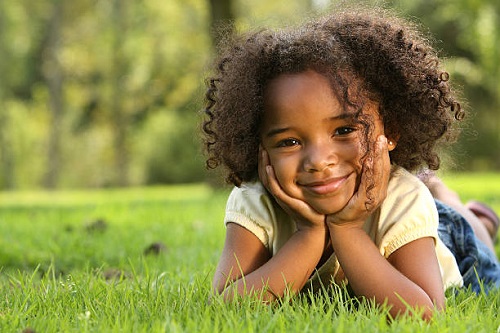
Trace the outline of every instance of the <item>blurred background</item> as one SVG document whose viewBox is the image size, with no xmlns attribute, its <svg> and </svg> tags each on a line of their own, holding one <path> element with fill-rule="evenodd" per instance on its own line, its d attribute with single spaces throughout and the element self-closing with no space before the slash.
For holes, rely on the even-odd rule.
<svg viewBox="0 0 500 333">
<path fill-rule="evenodd" d="M 38 0 L 0 0 L 0 189 L 112 187 L 158 184 L 199 182 L 207 179 L 199 138 L 200 111 L 203 107 L 204 82 L 218 36 L 215 32 L 220 22 L 233 22 L 236 30 L 243 30 L 261 25 L 278 26 L 302 20 L 308 14 L 326 12 L 334 0 Z M 388 0 L 382 3 L 421 25 L 433 37 L 435 46 L 445 58 L 445 65 L 467 101 L 467 125 L 458 144 L 453 147 L 454 164 L 445 164 L 446 168 L 458 171 L 500 171 L 500 17 L 500 0 Z"/>
</svg>

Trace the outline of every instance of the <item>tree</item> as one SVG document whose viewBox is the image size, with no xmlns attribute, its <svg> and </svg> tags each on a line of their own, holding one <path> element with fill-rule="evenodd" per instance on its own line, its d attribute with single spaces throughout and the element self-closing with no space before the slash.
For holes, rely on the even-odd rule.
<svg viewBox="0 0 500 333">
<path fill-rule="evenodd" d="M 64 96 L 63 89 L 64 73 L 58 58 L 61 47 L 61 37 L 63 5 L 64 1 L 55 0 L 52 4 L 53 5 L 51 18 L 48 23 L 48 33 L 46 42 L 44 46 L 43 69 L 43 75 L 46 82 L 49 93 L 49 109 L 51 113 L 50 130 L 46 163 L 46 173 L 43 182 L 45 188 L 53 188 L 57 187 L 59 174 L 61 169 L 61 135 L 62 121 L 64 109 Z"/>
<path fill-rule="evenodd" d="M 2 186 L 7 189 L 13 189 L 15 184 L 14 179 L 14 159 L 9 136 L 7 132 L 9 125 L 9 117 L 4 102 L 7 98 L 8 92 L 8 82 L 9 76 L 7 73 L 7 65 L 11 57 L 6 47 L 5 48 L 7 38 L 4 36 L 6 35 L 5 28 L 6 17 L 5 12 L 5 1 L 0 0 L 0 56 L 2 60 L 0 63 L 0 77 L 2 78 L 0 81 L 0 160 L 2 163 L 0 167 L 2 177 L 0 181 L 0 187 Z"/>
<path fill-rule="evenodd" d="M 123 76 L 127 73 L 128 67 L 126 61 L 126 57 L 123 46 L 127 35 L 127 10 L 128 0 L 114 0 L 113 5 L 113 14 L 112 18 L 113 26 L 112 63 L 111 79 L 112 85 L 111 116 L 112 125 L 114 136 L 113 144 L 114 150 L 114 167 L 116 176 L 115 185 L 126 186 L 128 182 L 128 155 L 126 143 L 126 135 L 128 127 L 127 117 L 124 111 L 124 86 L 122 80 Z"/>
<path fill-rule="evenodd" d="M 0 188 L 44 186 L 50 187 L 99 186 L 200 181 L 204 175 L 196 126 L 203 101 L 203 80 L 216 43 L 220 43 L 221 31 L 257 29 L 261 26 L 281 26 L 300 22 L 306 14 L 318 14 L 327 9 L 332 0 L 265 1 L 209 0 L 115 0 L 111 1 L 75 0 L 70 3 L 61 0 L 17 1 L 0 1 Z M 465 152 L 461 167 L 471 170 L 500 168 L 500 122 L 497 117 L 500 106 L 500 86 L 496 82 L 500 76 L 499 48 L 500 40 L 500 1 L 392 0 L 386 6 L 398 7 L 399 12 L 417 21 L 435 37 L 437 46 L 445 57 L 445 68 L 463 88 L 473 129 L 477 131 L 477 137 L 464 134 L 458 150 Z"/>
<path fill-rule="evenodd" d="M 500 2 L 492 0 L 480 1 L 454 1 L 438 0 L 430 2 L 423 0 L 400 0 L 394 1 L 409 16 L 421 22 L 424 27 L 429 29 L 431 35 L 435 36 L 436 44 L 446 58 L 445 65 L 455 83 L 462 88 L 464 98 L 467 102 L 466 108 L 467 126 L 459 142 L 458 151 L 461 156 L 459 167 L 471 170 L 486 169 L 500 170 L 500 154 L 494 152 L 500 151 L 500 121 L 498 116 L 500 108 L 500 86 L 497 81 L 500 76 L 500 50 L 498 46 L 500 42 Z"/>
<path fill-rule="evenodd" d="M 210 34 L 212 38 L 212 45 L 218 45 L 222 36 L 220 30 L 224 25 L 229 33 L 234 30 L 234 22 L 235 18 L 234 9 L 234 5 L 233 0 L 209 0 L 210 18 Z"/>
</svg>

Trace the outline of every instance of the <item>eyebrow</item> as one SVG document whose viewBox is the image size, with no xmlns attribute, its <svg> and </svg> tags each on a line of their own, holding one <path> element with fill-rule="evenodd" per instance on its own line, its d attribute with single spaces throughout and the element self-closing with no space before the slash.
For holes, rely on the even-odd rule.
<svg viewBox="0 0 500 333">
<path fill-rule="evenodd" d="M 285 127 L 283 128 L 277 128 L 269 130 L 265 135 L 265 136 L 269 138 L 287 131 L 290 130 L 290 127 Z M 356 114 L 343 113 L 341 114 L 333 117 L 329 117 L 328 120 L 331 121 L 339 120 L 352 119 L 356 118 Z"/>
</svg>

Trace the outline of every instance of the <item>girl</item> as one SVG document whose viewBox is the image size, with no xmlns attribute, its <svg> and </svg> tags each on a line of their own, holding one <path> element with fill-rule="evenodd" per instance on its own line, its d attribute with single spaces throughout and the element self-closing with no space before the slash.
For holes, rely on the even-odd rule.
<svg viewBox="0 0 500 333">
<path fill-rule="evenodd" d="M 408 307 L 421 310 L 425 319 L 444 307 L 444 289 L 464 284 L 463 270 L 470 270 L 473 266 L 462 267 L 438 234 L 438 212 L 435 201 L 426 186 L 410 172 L 426 166 L 435 171 L 439 166 L 436 143 L 453 139 L 455 121 L 463 118 L 463 113 L 448 83 L 448 74 L 440 70 L 438 57 L 424 38 L 410 25 L 380 10 L 366 11 L 356 9 L 325 17 L 296 28 L 277 31 L 264 31 L 240 37 L 222 52 L 207 93 L 207 117 L 203 125 L 209 167 L 226 166 L 228 180 L 235 185 L 227 203 L 225 221 L 227 231 L 225 244 L 214 278 L 213 289 L 229 299 L 239 295 L 257 294 L 267 302 L 281 297 L 286 293 L 319 288 L 330 283 L 347 283 L 355 295 L 374 299 L 379 304 L 388 303 L 392 316 L 406 312 Z M 449 220 L 447 226 L 462 222 L 459 216 Z M 450 237 L 447 246 L 456 239 Z M 448 208 L 439 203 L 438 208 Z"/>
</svg>

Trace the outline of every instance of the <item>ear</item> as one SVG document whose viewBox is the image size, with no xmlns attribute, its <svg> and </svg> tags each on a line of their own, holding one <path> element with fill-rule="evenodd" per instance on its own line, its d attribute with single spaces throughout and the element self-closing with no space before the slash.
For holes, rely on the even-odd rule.
<svg viewBox="0 0 500 333">
<path fill-rule="evenodd" d="M 388 149 L 389 151 L 393 151 L 396 147 L 401 135 L 399 131 L 397 126 L 394 125 L 394 122 L 386 122 L 388 123 L 384 123 L 384 135 L 386 136 L 388 145 Z"/>
<path fill-rule="evenodd" d="M 390 151 L 394 150 L 396 148 L 398 140 L 399 140 L 400 136 L 399 134 L 390 134 L 392 135 L 387 135 L 388 149 Z"/>
<path fill-rule="evenodd" d="M 397 141 L 393 140 L 395 139 L 388 138 L 388 142 L 387 140 L 388 146 L 388 150 L 391 151 L 395 149 L 397 145 Z"/>
</svg>

